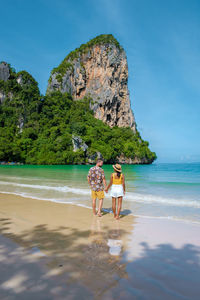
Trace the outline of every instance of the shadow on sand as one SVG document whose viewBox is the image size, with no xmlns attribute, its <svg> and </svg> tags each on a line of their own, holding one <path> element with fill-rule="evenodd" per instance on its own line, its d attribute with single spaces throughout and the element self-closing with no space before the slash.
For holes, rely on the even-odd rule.
<svg viewBox="0 0 200 300">
<path fill-rule="evenodd" d="M 176 299 L 199 299 L 200 291 L 199 279 L 200 275 L 200 249 L 186 243 L 182 248 L 177 249 L 170 244 L 161 244 L 151 249 L 147 243 L 142 243 L 143 250 L 141 257 L 127 261 L 123 246 L 118 255 L 114 256 L 109 253 L 108 239 L 118 241 L 128 233 L 117 225 L 114 229 L 102 228 L 100 218 L 93 217 L 91 226 L 91 230 L 83 231 L 63 226 L 53 230 L 48 229 L 46 224 L 37 225 L 31 231 L 24 231 L 22 235 L 9 233 L 9 226 L 13 221 L 7 218 L 0 219 L 0 231 L 3 241 L 0 247 L 0 263 L 1 267 L 0 288 L 1 299 L 78 299 L 128 299 L 172 300 Z M 29 255 L 34 247 L 46 255 L 34 260 Z M 13 241 L 25 249 L 12 245 Z M 116 224 L 121 223 L 116 220 Z M 6 242 L 6 237 L 10 239 Z"/>
</svg>

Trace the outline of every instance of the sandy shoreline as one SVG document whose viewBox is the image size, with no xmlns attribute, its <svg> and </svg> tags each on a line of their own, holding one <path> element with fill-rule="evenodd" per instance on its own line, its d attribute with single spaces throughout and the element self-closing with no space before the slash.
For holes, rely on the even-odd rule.
<svg viewBox="0 0 200 300">
<path fill-rule="evenodd" d="M 94 217 L 91 210 L 86 208 L 68 204 L 63 204 L 21 197 L 9 194 L 0 194 L 0 264 L 2 272 L 0 278 L 0 291 L 1 299 L 50 299 L 198 299 L 200 292 L 198 281 L 200 277 L 200 226 L 196 224 L 190 224 L 169 220 L 152 219 L 135 217 L 131 215 L 124 216 L 118 221 L 114 220 L 112 214 L 105 214 L 102 218 Z"/>
</svg>

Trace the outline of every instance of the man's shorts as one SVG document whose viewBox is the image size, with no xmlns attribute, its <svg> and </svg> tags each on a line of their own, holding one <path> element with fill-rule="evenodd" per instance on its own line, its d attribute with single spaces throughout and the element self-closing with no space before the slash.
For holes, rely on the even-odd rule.
<svg viewBox="0 0 200 300">
<path fill-rule="evenodd" d="M 93 200 L 94 199 L 98 198 L 100 201 L 100 199 L 104 199 L 104 191 L 97 191 L 91 190 L 91 195 Z"/>
</svg>

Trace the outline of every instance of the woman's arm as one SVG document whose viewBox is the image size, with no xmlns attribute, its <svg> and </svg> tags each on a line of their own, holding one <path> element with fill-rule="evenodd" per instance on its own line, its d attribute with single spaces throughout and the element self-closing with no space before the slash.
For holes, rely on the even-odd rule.
<svg viewBox="0 0 200 300">
<path fill-rule="evenodd" d="M 125 196 L 125 178 L 124 173 L 122 177 L 122 182 L 124 193 Z"/>
<path fill-rule="evenodd" d="M 109 189 L 113 182 L 113 177 L 111 173 L 110 181 L 105 191 L 108 192 Z"/>
</svg>

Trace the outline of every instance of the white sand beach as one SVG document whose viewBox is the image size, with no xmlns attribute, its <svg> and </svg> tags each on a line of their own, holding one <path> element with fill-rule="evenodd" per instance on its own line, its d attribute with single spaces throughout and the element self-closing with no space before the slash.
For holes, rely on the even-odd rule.
<svg viewBox="0 0 200 300">
<path fill-rule="evenodd" d="M 141 218 L 130 215 L 124 216 L 118 221 L 113 219 L 113 214 L 105 213 L 102 218 L 92 216 L 92 210 L 79 206 L 56 203 L 17 196 L 9 194 L 0 194 L 0 265 L 1 269 L 0 284 L 0 291 L 1 299 L 151 299 L 199 299 L 200 289 L 199 283 L 200 273 L 200 226 L 196 224 L 157 218 Z"/>
</svg>

